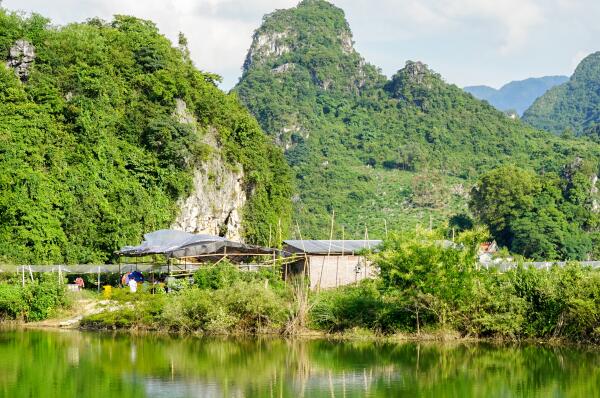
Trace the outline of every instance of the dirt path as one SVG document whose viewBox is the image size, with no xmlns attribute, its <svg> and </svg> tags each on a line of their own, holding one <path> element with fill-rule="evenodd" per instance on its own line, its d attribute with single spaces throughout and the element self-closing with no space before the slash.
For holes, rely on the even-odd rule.
<svg viewBox="0 0 600 398">
<path fill-rule="evenodd" d="M 79 323 L 84 317 L 96 314 L 105 311 L 113 311 L 120 307 L 116 302 L 109 300 L 103 300 L 85 299 L 81 298 L 74 301 L 72 308 L 58 314 L 52 318 L 37 322 L 32 322 L 25 325 L 28 327 L 37 327 L 60 328 L 73 329 L 79 327 Z"/>
</svg>

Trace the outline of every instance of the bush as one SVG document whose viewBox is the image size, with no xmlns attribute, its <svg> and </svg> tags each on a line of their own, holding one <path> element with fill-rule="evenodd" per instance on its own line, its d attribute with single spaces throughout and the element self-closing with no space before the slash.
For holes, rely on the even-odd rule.
<svg viewBox="0 0 600 398">
<path fill-rule="evenodd" d="M 58 284 L 54 276 L 49 274 L 40 274 L 33 282 L 28 281 L 24 287 L 16 283 L 4 283 L 0 284 L 0 318 L 7 319 L 23 319 L 27 321 L 38 321 L 48 318 L 56 309 L 69 306 L 69 302 L 64 284 Z"/>
<path fill-rule="evenodd" d="M 237 281 L 254 282 L 264 282 L 268 280 L 267 285 L 278 290 L 283 290 L 285 287 L 285 282 L 282 280 L 281 273 L 278 267 L 266 268 L 262 267 L 257 271 L 241 271 L 238 267 L 224 260 L 221 264 L 214 266 L 207 266 L 199 268 L 193 275 L 194 285 L 201 289 L 210 289 L 215 290 L 233 286 Z"/>
<path fill-rule="evenodd" d="M 172 330 L 191 332 L 195 331 L 218 334 L 223 334 L 239 332 L 253 332 L 276 331 L 281 330 L 287 319 L 289 305 L 284 298 L 271 289 L 264 286 L 264 283 L 256 281 L 247 282 L 238 280 L 228 286 L 215 290 L 202 289 L 195 287 L 185 289 L 173 295 L 169 295 L 160 319 L 162 326 Z"/>
<path fill-rule="evenodd" d="M 0 284 L 0 319 L 16 319 L 22 317 L 25 311 L 26 305 L 23 299 L 23 292 L 20 286 L 8 284 Z"/>
<path fill-rule="evenodd" d="M 310 313 L 310 318 L 312 326 L 330 332 L 338 332 L 357 327 L 375 329 L 381 329 L 380 319 L 384 308 L 384 304 L 381 295 L 373 281 L 364 281 L 360 285 L 344 287 L 333 290 L 326 290 L 316 297 L 314 305 Z"/>
</svg>

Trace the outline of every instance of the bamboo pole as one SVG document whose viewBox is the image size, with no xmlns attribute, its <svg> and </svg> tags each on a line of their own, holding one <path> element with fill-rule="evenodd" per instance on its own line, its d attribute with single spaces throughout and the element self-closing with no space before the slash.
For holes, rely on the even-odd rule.
<svg viewBox="0 0 600 398">
<path fill-rule="evenodd" d="M 338 255 L 336 262 L 336 289 L 339 285 L 339 262 L 340 258 Z M 344 258 L 344 254 L 345 234 L 344 225 L 342 225 L 342 256 L 341 254 L 342 259 Z"/>
<path fill-rule="evenodd" d="M 335 216 L 335 210 L 333 210 L 332 213 L 331 224 L 329 241 L 329 245 L 328 250 L 327 259 L 329 259 L 331 251 L 332 242 Z M 317 291 L 320 291 L 321 286 L 324 267 L 325 262 L 325 258 L 324 256 L 323 260 L 318 283 Z"/>
<path fill-rule="evenodd" d="M 369 252 L 371 249 L 369 240 L 368 229 L 368 228 L 365 224 L 365 239 Z M 368 278 L 367 277 L 368 269 L 368 265 L 366 257 L 364 259 L 364 266 L 365 264 L 364 271 L 364 279 Z"/>
<path fill-rule="evenodd" d="M 277 241 L 278 248 L 281 248 L 282 240 L 282 231 L 281 222 L 281 218 L 279 218 L 278 221 L 278 243 Z"/>
<path fill-rule="evenodd" d="M 302 234 L 298 223 L 296 220 L 296 225 L 298 233 L 302 246 L 305 261 L 303 273 L 306 275 L 304 276 L 309 276 L 309 274 L 307 268 L 309 264 L 308 263 L 308 259 L 305 246 L 304 243 L 304 239 L 303 241 Z"/>
<path fill-rule="evenodd" d="M 271 247 L 272 243 L 271 245 L 272 239 L 272 227 L 270 223 L 269 226 L 269 232 L 268 247 Z"/>
</svg>

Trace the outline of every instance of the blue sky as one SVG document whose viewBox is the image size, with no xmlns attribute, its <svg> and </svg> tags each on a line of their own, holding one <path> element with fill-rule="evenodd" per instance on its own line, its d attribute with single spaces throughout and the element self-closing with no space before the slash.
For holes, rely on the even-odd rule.
<svg viewBox="0 0 600 398">
<path fill-rule="evenodd" d="M 408 60 L 421 60 L 441 74 L 449 82 L 460 86 L 482 84 L 498 87 L 507 82 L 531 77 L 562 74 L 570 75 L 579 61 L 586 55 L 600 49 L 600 0 L 333 0 L 334 4 L 344 9 L 354 34 L 355 46 L 367 61 L 380 67 L 389 77 Z M 260 24 L 263 15 L 279 8 L 288 8 L 297 4 L 296 0 L 4 0 L 1 5 L 7 9 L 41 13 L 60 25 L 97 16 L 109 20 L 113 14 L 128 14 L 155 21 L 163 34 L 174 40 L 180 30 L 187 36 L 194 63 L 201 69 L 217 73 L 224 77 L 222 88 L 229 89 L 237 82 L 252 33 Z"/>
</svg>

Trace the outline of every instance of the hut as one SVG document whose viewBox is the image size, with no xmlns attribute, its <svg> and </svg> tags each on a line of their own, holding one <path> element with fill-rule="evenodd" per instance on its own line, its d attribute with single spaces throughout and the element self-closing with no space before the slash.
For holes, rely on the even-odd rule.
<svg viewBox="0 0 600 398">
<path fill-rule="evenodd" d="M 290 275 L 303 274 L 308 276 L 310 280 L 311 289 L 329 288 L 351 284 L 367 278 L 371 278 L 376 274 L 376 270 L 365 256 L 363 252 L 374 250 L 383 242 L 379 240 L 285 240 L 283 249 L 286 255 L 295 256 L 297 260 L 289 265 Z"/>
<path fill-rule="evenodd" d="M 228 240 L 223 237 L 201 234 L 193 234 L 182 231 L 172 230 L 160 230 L 144 235 L 144 240 L 139 246 L 128 246 L 123 248 L 115 253 L 118 257 L 151 257 L 162 256 L 169 273 L 180 271 L 190 271 L 196 269 L 200 264 L 207 263 L 215 264 L 226 259 L 235 264 L 243 264 L 257 258 L 262 258 L 261 264 L 274 265 L 276 260 L 282 256 L 281 250 L 261 247 Z"/>
</svg>

